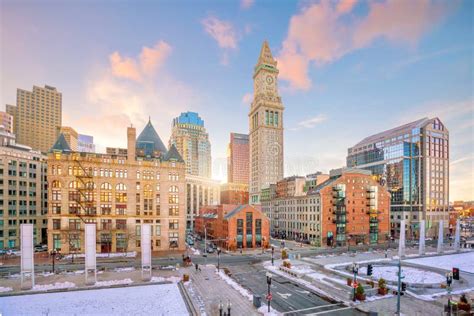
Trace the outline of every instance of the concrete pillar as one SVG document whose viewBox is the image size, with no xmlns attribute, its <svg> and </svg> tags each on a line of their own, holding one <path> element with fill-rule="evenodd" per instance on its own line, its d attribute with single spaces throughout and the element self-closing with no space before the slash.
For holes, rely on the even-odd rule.
<svg viewBox="0 0 474 316">
<path fill-rule="evenodd" d="M 33 233 L 34 229 L 33 224 L 20 224 L 20 237 L 21 245 L 20 243 L 21 255 L 20 259 L 21 267 L 21 274 L 20 272 L 21 280 L 21 289 L 24 290 L 32 289 L 35 285 L 34 270 L 34 248 Z M 31 282 L 27 283 L 28 278 Z"/>
<path fill-rule="evenodd" d="M 460 247 L 460 219 L 457 219 L 456 224 L 455 239 L 454 243 L 454 247 L 456 251 L 459 251 Z"/>
<path fill-rule="evenodd" d="M 194 204 L 193 199 L 194 201 L 194 195 L 193 184 L 190 184 L 190 217 L 191 225 L 190 227 L 193 232 L 194 230 Z"/>
<path fill-rule="evenodd" d="M 437 249 L 437 253 L 439 254 L 443 252 L 443 220 L 440 220 L 439 223 L 438 240 Z"/>
<path fill-rule="evenodd" d="M 399 245 L 399 257 L 401 258 L 405 256 L 405 225 L 406 221 L 405 220 L 401 220 L 400 224 L 400 228 Z"/>
<path fill-rule="evenodd" d="M 419 255 L 424 255 L 425 253 L 425 220 L 421 220 L 419 226 L 420 224 L 419 249 Z"/>
</svg>

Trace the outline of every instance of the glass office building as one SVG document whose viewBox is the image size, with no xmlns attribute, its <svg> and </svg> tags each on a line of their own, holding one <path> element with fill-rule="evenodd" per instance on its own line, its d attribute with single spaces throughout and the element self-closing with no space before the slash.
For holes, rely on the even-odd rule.
<svg viewBox="0 0 474 316">
<path fill-rule="evenodd" d="M 443 224 L 446 228 L 448 224 L 449 192 L 449 132 L 438 118 L 429 119 L 424 118 L 387 131 L 370 136 L 348 149 L 347 166 L 361 168 L 372 171 L 374 177 L 391 192 L 391 235 L 397 237 L 400 231 L 400 221 L 405 218 L 408 238 L 418 238 L 419 220 L 425 220 L 426 230 L 428 236 L 436 235 L 439 220 L 444 220 Z"/>
</svg>

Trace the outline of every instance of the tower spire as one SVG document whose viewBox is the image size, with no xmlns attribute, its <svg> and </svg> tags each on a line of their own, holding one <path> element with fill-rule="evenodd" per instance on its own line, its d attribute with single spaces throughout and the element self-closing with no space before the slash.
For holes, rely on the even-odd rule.
<svg viewBox="0 0 474 316">
<path fill-rule="evenodd" d="M 264 40 L 264 41 L 261 48 L 260 54 L 258 59 L 257 66 L 264 64 L 271 65 L 276 67 L 277 62 L 276 61 L 273 57 L 273 56 L 271 51 L 267 40 Z"/>
</svg>

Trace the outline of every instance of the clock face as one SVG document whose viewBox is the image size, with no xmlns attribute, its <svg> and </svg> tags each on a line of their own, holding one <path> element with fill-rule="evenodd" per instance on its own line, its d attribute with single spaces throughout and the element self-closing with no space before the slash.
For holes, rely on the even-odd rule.
<svg viewBox="0 0 474 316">
<path fill-rule="evenodd" d="M 272 76 L 268 75 L 266 78 L 266 82 L 269 84 L 272 84 L 274 80 Z"/>
</svg>

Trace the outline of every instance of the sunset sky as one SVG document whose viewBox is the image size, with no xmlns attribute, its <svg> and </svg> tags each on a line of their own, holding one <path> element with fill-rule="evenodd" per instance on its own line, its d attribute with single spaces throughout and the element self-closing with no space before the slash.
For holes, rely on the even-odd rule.
<svg viewBox="0 0 474 316">
<path fill-rule="evenodd" d="M 169 140 L 172 119 L 184 111 L 197 111 L 204 120 L 211 139 L 215 179 L 225 179 L 225 155 L 230 132 L 248 132 L 247 114 L 252 96 L 252 74 L 263 40 L 267 39 L 280 68 L 279 87 L 285 108 L 285 175 L 301 174 L 341 167 L 345 164 L 346 150 L 366 136 L 424 117 L 438 116 L 450 130 L 451 200 L 474 200 L 473 19 L 474 1 L 387 0 L 383 1 L 278 1 L 260 0 L 228 1 L 43 1 L 2 0 L 0 24 L 1 54 L 1 105 L 16 103 L 16 88 L 31 90 L 33 85 L 53 85 L 63 94 L 63 125 L 74 127 L 78 132 L 93 135 L 99 148 L 107 146 L 126 146 L 126 126 L 133 124 L 141 132 L 149 117 L 165 143 Z"/>
</svg>

